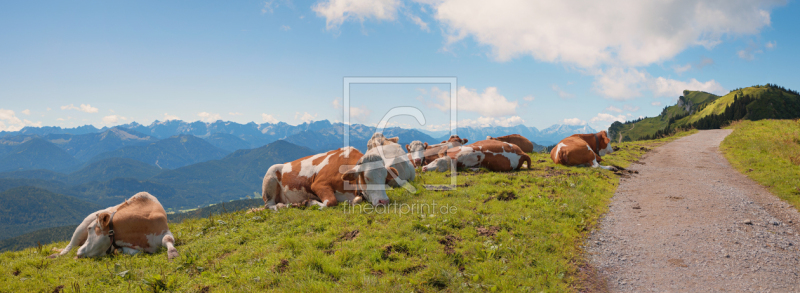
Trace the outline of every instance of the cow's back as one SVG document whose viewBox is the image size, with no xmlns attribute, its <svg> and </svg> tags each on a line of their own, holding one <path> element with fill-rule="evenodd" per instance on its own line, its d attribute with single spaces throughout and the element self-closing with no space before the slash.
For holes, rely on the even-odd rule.
<svg viewBox="0 0 800 293">
<path fill-rule="evenodd" d="M 554 163 L 569 166 L 590 164 L 598 158 L 590 148 L 589 144 L 579 135 L 573 135 L 562 140 L 551 151 L 551 158 Z"/>
<path fill-rule="evenodd" d="M 115 227 L 115 234 L 117 239 L 145 249 L 147 249 L 156 244 L 160 245 L 162 239 L 158 238 L 156 243 L 148 239 L 147 235 L 161 235 L 169 230 L 167 216 L 165 211 L 159 201 L 153 196 L 146 192 L 140 192 L 116 207 L 116 212 L 112 220 Z"/>
<path fill-rule="evenodd" d="M 348 147 L 334 150 L 319 154 L 306 157 L 287 163 L 283 164 L 280 180 L 282 189 L 281 195 L 284 202 L 291 203 L 299 203 L 306 199 L 302 194 L 312 194 L 312 185 L 329 186 L 336 191 L 345 192 L 340 167 L 344 165 L 355 166 L 363 154 L 353 147 Z"/>
<path fill-rule="evenodd" d="M 533 153 L 533 143 L 526 138 L 518 134 L 513 134 L 494 138 L 494 140 L 510 143 L 515 145 L 519 147 L 523 152 L 528 153 Z"/>
</svg>

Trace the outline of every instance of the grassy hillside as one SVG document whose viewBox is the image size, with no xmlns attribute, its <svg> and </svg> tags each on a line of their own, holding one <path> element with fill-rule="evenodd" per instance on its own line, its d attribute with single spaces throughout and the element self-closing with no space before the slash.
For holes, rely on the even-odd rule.
<svg viewBox="0 0 800 293">
<path fill-rule="evenodd" d="M 796 118 L 800 117 L 800 97 L 796 94 L 769 86 L 754 86 L 732 91 L 707 105 L 696 113 L 675 122 L 676 127 L 681 127 L 686 126 L 712 114 L 718 115 L 723 113 L 728 106 L 734 102 L 734 97 L 749 96 L 756 99 L 747 106 L 747 115 L 745 119 L 752 120 L 769 119 L 783 119 Z"/>
<path fill-rule="evenodd" d="M 719 96 L 706 92 L 685 90 L 676 105 L 665 107 L 660 115 L 653 117 L 648 117 L 638 120 L 631 121 L 628 123 L 615 122 L 609 129 L 609 134 L 613 136 L 612 140 L 616 142 L 638 140 L 642 139 L 647 136 L 651 136 L 659 130 L 665 129 L 672 118 L 681 118 L 695 112 L 698 109 L 720 98 Z"/>
<path fill-rule="evenodd" d="M 765 186 L 774 194 L 791 204 L 800 210 L 800 120 L 776 120 L 744 121 L 731 125 L 734 130 L 721 144 L 721 149 L 729 161 L 738 171 Z"/>
<path fill-rule="evenodd" d="M 88 214 L 97 210 L 99 206 L 67 196 L 56 194 L 40 188 L 27 186 L 13 188 L 0 193 L 0 240 L 40 229 L 71 224 L 82 221 Z"/>
<path fill-rule="evenodd" d="M 263 211 L 249 214 L 238 212 L 202 219 L 192 219 L 170 226 L 177 239 L 181 257 L 167 263 L 166 254 L 128 256 L 119 255 L 95 259 L 73 260 L 74 251 L 67 256 L 53 260 L 45 258 L 53 247 L 64 247 L 65 243 L 0 254 L 0 291 L 51 291 L 59 285 L 89 291 L 120 291 L 143 290 L 256 292 L 269 290 L 310 292 L 339 290 L 394 291 L 578 291 L 584 276 L 578 268 L 585 265 L 581 248 L 583 238 L 605 211 L 618 183 L 618 176 L 603 169 L 573 168 L 554 165 L 546 154 L 532 154 L 534 168 L 511 173 L 461 172 L 458 177 L 459 188 L 451 191 L 427 191 L 421 185 L 449 183 L 447 174 L 424 173 L 414 185 L 418 192 L 413 193 L 399 187 L 388 192 L 395 208 L 366 212 L 370 205 L 342 206 L 322 210 L 291 208 L 279 212 Z M 626 167 L 648 149 L 665 141 L 621 143 L 619 151 L 607 157 L 605 162 Z"/>
</svg>

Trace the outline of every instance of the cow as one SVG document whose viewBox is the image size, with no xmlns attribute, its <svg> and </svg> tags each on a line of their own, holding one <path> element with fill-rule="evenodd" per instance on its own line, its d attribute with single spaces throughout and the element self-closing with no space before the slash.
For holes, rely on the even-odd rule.
<svg viewBox="0 0 800 293">
<path fill-rule="evenodd" d="M 432 145 L 427 146 L 423 154 L 423 160 L 421 164 L 423 166 L 435 160 L 444 155 L 444 152 L 451 148 L 460 146 L 465 145 L 468 141 L 468 139 L 462 139 L 456 135 L 451 135 L 449 139 L 438 144 Z"/>
<path fill-rule="evenodd" d="M 424 154 L 425 150 L 428 146 L 427 142 L 423 143 L 420 141 L 414 141 L 406 145 L 406 149 L 408 152 L 408 157 L 411 162 L 415 167 L 419 167 L 422 165 L 424 158 Z"/>
<path fill-rule="evenodd" d="M 69 244 L 63 249 L 48 257 L 53 258 L 67 253 L 73 248 L 79 245 L 76 258 L 98 257 L 110 254 L 119 249 L 128 254 L 135 254 L 143 251 L 151 254 L 157 252 L 160 247 L 166 246 L 168 259 L 171 260 L 179 255 L 174 245 L 175 239 L 168 226 L 167 215 L 159 201 L 153 196 L 146 192 L 139 192 L 121 204 L 95 212 L 86 217 L 74 232 Z"/>
<path fill-rule="evenodd" d="M 394 178 L 387 183 L 392 187 L 400 187 L 407 181 L 411 181 L 415 180 L 416 172 L 415 167 L 409 159 L 405 151 L 399 144 L 393 143 L 389 143 L 387 144 L 377 146 L 367 152 L 367 154 L 375 153 L 383 158 L 386 167 L 393 167 L 397 172 L 398 178 Z"/>
<path fill-rule="evenodd" d="M 486 140 L 495 140 L 514 144 L 518 146 L 523 152 L 528 153 L 532 153 L 534 149 L 534 146 L 532 142 L 526 138 L 518 134 L 505 135 L 507 136 L 495 137 L 487 136 Z"/>
<path fill-rule="evenodd" d="M 367 144 L 367 149 L 368 151 L 377 146 L 381 145 L 385 145 L 393 143 L 398 143 L 399 139 L 399 137 L 387 138 L 381 133 L 377 132 L 373 134 L 373 135 Z"/>
<path fill-rule="evenodd" d="M 560 141 L 551 151 L 551 158 L 554 163 L 569 166 L 599 167 L 608 170 L 615 170 L 616 168 L 612 166 L 603 166 L 598 163 L 602 161 L 601 156 L 612 153 L 613 151 L 606 131 L 602 131 L 594 134 L 575 134 Z"/>
<path fill-rule="evenodd" d="M 461 146 L 448 149 L 443 156 L 433 161 L 427 165 L 423 166 L 422 171 L 432 171 L 445 172 L 451 169 L 454 164 L 456 168 L 476 168 L 483 167 L 493 171 L 506 171 L 517 170 L 521 168 L 523 163 L 527 163 L 527 169 L 531 168 L 531 158 L 526 154 L 516 145 L 504 142 L 492 140 L 483 140 L 467 146 Z"/>
<path fill-rule="evenodd" d="M 364 197 L 375 206 L 389 204 L 389 199 L 383 186 L 394 177 L 390 174 L 398 175 L 397 170 L 392 167 L 386 168 L 380 155 L 375 152 L 369 152 L 366 156 L 353 147 L 346 147 L 306 157 L 290 162 L 272 165 L 265 174 L 262 184 L 262 198 L 267 208 L 274 210 L 292 205 L 316 205 L 321 208 L 334 206 L 341 202 L 359 203 Z M 346 188 L 345 181 L 350 186 L 356 186 L 356 189 Z M 372 186 L 372 188 L 362 189 L 366 185 Z"/>
</svg>

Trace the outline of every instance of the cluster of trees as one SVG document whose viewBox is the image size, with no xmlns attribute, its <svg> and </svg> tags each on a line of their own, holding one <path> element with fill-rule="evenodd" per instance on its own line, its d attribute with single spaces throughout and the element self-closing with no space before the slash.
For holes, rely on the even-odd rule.
<svg viewBox="0 0 800 293">
<path fill-rule="evenodd" d="M 727 106 L 725 112 L 718 114 L 712 114 L 702 118 L 691 125 L 693 128 L 702 129 L 717 129 L 731 122 L 745 118 L 748 115 L 747 106 L 756 99 L 748 95 L 746 95 L 740 98 L 737 94 L 734 98 L 734 102 Z"/>
</svg>

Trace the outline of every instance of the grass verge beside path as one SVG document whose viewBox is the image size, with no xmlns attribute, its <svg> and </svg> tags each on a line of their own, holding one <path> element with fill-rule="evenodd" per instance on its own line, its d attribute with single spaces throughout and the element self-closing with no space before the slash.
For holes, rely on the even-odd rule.
<svg viewBox="0 0 800 293">
<path fill-rule="evenodd" d="M 800 120 L 761 120 L 759 121 L 742 121 L 734 123 L 729 127 L 735 130 L 723 140 L 720 148 L 732 166 L 758 183 L 766 187 L 774 194 L 800 210 Z"/>
<path fill-rule="evenodd" d="M 190 219 L 169 226 L 177 239 L 180 257 L 168 263 L 164 251 L 154 255 L 118 255 L 92 259 L 73 260 L 74 252 L 54 260 L 45 258 L 53 247 L 64 248 L 65 242 L 0 254 L 0 292 L 27 292 L 52 291 L 60 286 L 69 293 L 78 287 L 81 292 L 180 291 L 254 292 L 268 290 L 316 292 L 350 290 L 382 292 L 439 291 L 582 291 L 588 280 L 579 268 L 586 265 L 581 247 L 587 231 L 591 230 L 604 212 L 619 182 L 617 174 L 597 168 L 571 168 L 552 164 L 548 154 L 532 154 L 533 169 L 506 173 L 460 172 L 457 181 L 460 188 L 449 191 L 427 191 L 422 184 L 447 184 L 451 179 L 445 174 L 418 174 L 415 194 L 399 187 L 388 192 L 394 207 L 369 211 L 370 205 L 341 206 L 322 210 L 291 208 L 276 213 L 267 211 L 252 213 L 236 212 L 203 219 Z M 627 167 L 648 150 L 693 131 L 665 139 L 618 144 L 619 151 L 604 157 L 604 163 Z"/>
</svg>

